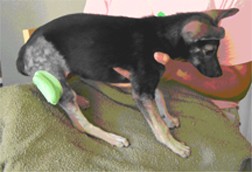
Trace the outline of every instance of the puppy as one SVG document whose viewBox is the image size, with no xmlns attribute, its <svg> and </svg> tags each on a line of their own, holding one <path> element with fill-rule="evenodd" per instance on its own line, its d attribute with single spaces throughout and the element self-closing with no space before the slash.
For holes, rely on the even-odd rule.
<svg viewBox="0 0 252 172">
<path fill-rule="evenodd" d="M 172 59 L 179 58 L 191 63 L 194 66 L 204 75 L 210 77 L 219 77 L 222 73 L 217 57 L 217 51 L 220 39 L 224 38 L 224 29 L 218 26 L 219 21 L 224 18 L 233 15 L 238 12 L 238 9 L 230 9 L 228 10 L 214 10 L 202 13 L 198 12 L 192 13 L 185 13 L 164 17 L 149 17 L 141 19 L 85 14 L 76 14 L 64 16 L 48 23 L 42 26 L 35 31 L 27 43 L 20 49 L 19 56 L 17 60 L 17 69 L 24 75 L 32 75 L 39 70 L 44 70 L 49 72 L 55 76 L 60 82 L 63 88 L 63 94 L 60 100 L 59 104 L 65 111 L 71 120 L 74 126 L 80 131 L 101 139 L 117 147 L 126 147 L 130 144 L 125 138 L 105 131 L 91 124 L 83 115 L 77 103 L 78 100 L 82 100 L 82 105 L 86 106 L 85 99 L 78 97 L 70 87 L 66 81 L 66 76 L 70 73 L 78 75 L 82 78 L 100 81 L 110 83 L 130 83 L 132 86 L 132 95 L 138 107 L 146 119 L 158 141 L 165 145 L 174 152 L 184 158 L 189 156 L 190 152 L 190 148 L 174 139 L 170 132 L 168 127 L 161 117 L 161 115 L 165 115 L 177 126 L 179 125 L 177 119 L 168 114 L 162 94 L 157 88 L 160 79 L 164 71 L 165 67 L 154 60 L 153 56 L 154 52 L 159 51 L 169 54 Z M 123 77 L 112 69 L 118 67 L 127 70 L 131 73 L 130 79 Z"/>
</svg>

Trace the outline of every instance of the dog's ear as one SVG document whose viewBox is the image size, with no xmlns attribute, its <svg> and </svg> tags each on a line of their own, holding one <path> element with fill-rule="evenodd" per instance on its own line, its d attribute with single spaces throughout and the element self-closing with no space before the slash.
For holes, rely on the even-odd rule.
<svg viewBox="0 0 252 172">
<path fill-rule="evenodd" d="M 235 14 L 240 10 L 236 8 L 230 8 L 232 9 L 218 10 L 219 9 L 207 11 L 204 13 L 206 14 L 214 21 L 215 25 L 215 26 L 210 24 L 204 23 L 197 20 L 191 21 L 185 25 L 182 29 L 181 35 L 187 43 L 196 42 L 199 40 L 219 40 L 223 38 L 224 38 L 225 32 L 223 28 L 222 27 L 218 27 L 218 22 L 224 18 L 231 16 Z"/>
<path fill-rule="evenodd" d="M 236 13 L 240 10 L 236 8 L 233 8 L 229 9 L 218 9 L 207 11 L 204 13 L 211 17 L 216 24 L 218 24 L 221 19 L 222 21 L 222 19 L 236 14 Z"/>
<path fill-rule="evenodd" d="M 224 38 L 225 32 L 223 28 L 221 27 L 217 27 L 203 23 L 199 21 L 191 21 L 182 28 L 182 30 L 181 35 L 186 43 L 190 43 L 199 41 L 200 40 L 219 40 L 223 38 Z"/>
</svg>

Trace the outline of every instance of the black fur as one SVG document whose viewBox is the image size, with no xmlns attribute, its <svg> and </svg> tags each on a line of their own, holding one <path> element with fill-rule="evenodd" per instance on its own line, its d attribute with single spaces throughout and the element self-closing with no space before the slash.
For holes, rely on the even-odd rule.
<svg viewBox="0 0 252 172">
<path fill-rule="evenodd" d="M 153 57 L 154 52 L 159 51 L 167 53 L 174 59 L 178 57 L 182 58 L 186 60 L 190 57 L 189 46 L 181 36 L 181 30 L 185 24 L 192 20 L 198 20 L 211 25 L 215 25 L 208 15 L 201 13 L 185 13 L 161 18 L 151 17 L 141 19 L 137 19 L 122 17 L 114 17 L 86 14 L 75 14 L 62 17 L 51 22 L 41 27 L 34 33 L 29 41 L 21 50 L 19 54 L 20 56 L 17 62 L 17 66 L 21 73 L 26 74 L 23 68 L 22 59 L 23 51 L 27 45 L 32 45 L 36 38 L 43 36 L 48 41 L 54 45 L 56 49 L 63 55 L 72 73 L 77 74 L 84 78 L 114 83 L 130 82 L 118 74 L 111 68 L 116 67 L 120 67 L 129 70 L 132 74 L 132 81 L 136 82 L 135 89 L 139 94 L 146 93 L 154 96 L 154 91 L 164 70 L 164 66 L 156 62 Z"/>
</svg>

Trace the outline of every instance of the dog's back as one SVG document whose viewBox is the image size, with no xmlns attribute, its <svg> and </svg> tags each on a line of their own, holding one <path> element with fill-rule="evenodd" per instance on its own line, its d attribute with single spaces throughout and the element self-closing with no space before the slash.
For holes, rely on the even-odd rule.
<svg viewBox="0 0 252 172">
<path fill-rule="evenodd" d="M 135 70 L 139 68 L 138 63 L 145 64 L 161 70 L 163 67 L 155 62 L 152 56 L 155 51 L 159 51 L 168 52 L 172 54 L 177 51 L 169 44 L 160 39 L 160 36 L 164 36 L 159 32 L 163 30 L 162 25 L 167 25 L 155 17 L 151 17 L 142 19 L 137 19 L 122 17 L 113 17 L 85 14 L 75 14 L 62 17 L 51 22 L 39 28 L 32 36 L 27 43 L 21 48 L 17 62 L 17 67 L 21 73 L 30 75 L 34 74 L 34 70 L 30 69 L 28 60 L 32 53 L 33 58 L 41 59 L 36 61 L 54 60 L 48 58 L 44 53 L 45 51 L 38 53 L 35 46 L 46 49 L 48 54 L 50 52 L 56 53 L 60 60 L 56 60 L 58 64 L 65 60 L 66 64 L 62 68 L 68 68 L 68 70 L 85 78 L 109 82 L 127 82 L 129 81 L 114 72 L 113 67 L 121 67 L 128 70 Z M 166 23 L 170 20 L 171 26 L 174 21 L 178 22 L 179 20 L 174 19 L 171 17 L 166 17 Z M 35 57 L 36 51 L 40 56 Z M 35 61 L 29 64 L 34 65 Z"/>
</svg>

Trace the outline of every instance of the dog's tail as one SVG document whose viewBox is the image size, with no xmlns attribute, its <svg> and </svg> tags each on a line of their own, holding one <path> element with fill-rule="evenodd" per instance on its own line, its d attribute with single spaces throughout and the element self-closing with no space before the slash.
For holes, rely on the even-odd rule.
<svg viewBox="0 0 252 172">
<path fill-rule="evenodd" d="M 16 61 L 16 66 L 18 71 L 22 74 L 28 76 L 28 75 L 25 71 L 25 60 L 24 60 L 26 49 L 26 45 L 24 45 L 20 50 L 18 56 L 18 57 Z"/>
</svg>

